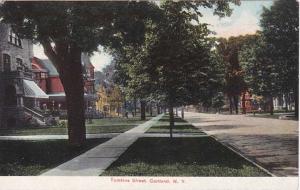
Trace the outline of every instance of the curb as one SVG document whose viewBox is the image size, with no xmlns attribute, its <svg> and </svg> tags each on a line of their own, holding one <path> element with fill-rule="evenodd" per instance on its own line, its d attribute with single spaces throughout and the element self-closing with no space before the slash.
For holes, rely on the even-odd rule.
<svg viewBox="0 0 300 190">
<path fill-rule="evenodd" d="M 273 177 L 280 177 L 278 176 L 277 176 L 271 172 L 270 171 L 259 164 L 257 163 L 259 163 L 256 159 L 252 157 L 250 158 L 242 154 L 242 153 L 239 149 L 232 145 L 231 144 L 222 142 L 217 139 L 218 138 L 213 135 L 210 135 L 210 137 L 211 137 L 221 144 L 237 154 L 251 163 L 262 170 L 268 174 Z"/>
<path fill-rule="evenodd" d="M 238 148 L 228 143 L 222 142 L 219 140 L 218 139 L 216 136 L 207 134 L 206 132 L 205 131 L 201 131 L 206 134 L 208 135 L 207 136 L 211 137 L 215 140 L 221 144 L 225 147 L 229 149 L 240 156 L 248 161 L 265 172 L 269 175 L 273 177 L 280 177 L 276 175 L 271 172 L 267 169 L 262 166 L 261 165 L 255 158 L 251 157 L 250 158 L 244 155 L 243 154 Z M 194 124 L 191 123 L 186 120 L 184 121 L 186 121 L 192 125 Z"/>
</svg>

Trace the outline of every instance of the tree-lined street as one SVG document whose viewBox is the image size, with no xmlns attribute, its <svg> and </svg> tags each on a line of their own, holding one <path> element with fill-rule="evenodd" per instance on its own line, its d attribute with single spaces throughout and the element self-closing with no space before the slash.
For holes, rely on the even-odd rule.
<svg viewBox="0 0 300 190">
<path fill-rule="evenodd" d="M 48 2 L 6 1 L 0 4 L 0 156 L 0 175 L 91 176 L 192 176 L 196 177 L 207 176 L 253 177 L 274 176 L 298 176 L 298 164 L 299 26 L 299 2 L 295 0 L 281 0 L 269 2 L 254 2 L 249 9 L 241 6 L 250 2 L 235 0 L 224 0 L 178 1 L 166 0 L 162 1 L 72 1 Z M 110 54 L 110 63 L 101 71 L 94 72 L 95 67 L 89 59 L 96 54 Z M 42 60 L 33 55 L 34 46 L 40 46 L 48 59 Z M 219 35 L 213 27 L 230 30 L 229 35 Z M 43 151 L 36 154 L 30 149 Z M 48 160 L 53 155 L 53 163 Z"/>
</svg>

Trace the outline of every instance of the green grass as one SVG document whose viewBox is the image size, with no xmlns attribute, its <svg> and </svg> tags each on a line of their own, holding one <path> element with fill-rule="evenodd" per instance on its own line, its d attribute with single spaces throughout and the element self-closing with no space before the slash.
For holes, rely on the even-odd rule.
<svg viewBox="0 0 300 190">
<path fill-rule="evenodd" d="M 140 138 L 116 161 L 101 175 L 103 176 L 241 176 L 268 176 L 268 175 L 241 157 L 225 147 L 210 137 L 203 137 L 199 138 L 173 138 L 173 141 L 169 138 Z"/>
<path fill-rule="evenodd" d="M 86 126 L 86 132 L 87 134 L 108 133 L 122 133 L 135 127 L 140 124 L 146 121 L 143 121 L 139 120 L 139 118 L 106 118 L 102 119 L 94 119 L 92 124 L 87 123 Z M 54 127 L 50 127 L 28 128 L 22 128 L 4 129 L 0 129 L 0 134 L 1 136 L 10 135 L 14 135 L 18 136 L 23 135 L 66 135 L 67 133 L 67 128 L 65 127 L 60 127 L 52 126 Z"/>
<path fill-rule="evenodd" d="M 173 129 L 173 133 L 204 133 L 200 130 L 196 128 L 195 127 L 184 120 L 178 117 L 175 117 L 175 125 Z M 149 129 L 148 130 L 146 133 L 169 133 L 170 128 L 169 123 L 169 119 L 168 115 L 165 115 L 154 125 Z"/>
<path fill-rule="evenodd" d="M 77 156 L 91 148 L 108 140 L 109 139 L 88 139 L 84 145 L 80 147 L 73 147 L 69 146 L 67 140 L 58 140 L 36 141 L 0 141 L 0 175 L 5 176 L 12 176 L 10 175 L 19 176 L 38 175 L 46 171 L 59 165 L 64 162 L 69 160 Z"/>
</svg>

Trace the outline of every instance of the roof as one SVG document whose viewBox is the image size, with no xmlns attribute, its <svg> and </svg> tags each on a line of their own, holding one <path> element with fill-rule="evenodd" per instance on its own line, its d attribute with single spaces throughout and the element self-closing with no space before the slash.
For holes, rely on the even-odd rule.
<svg viewBox="0 0 300 190">
<path fill-rule="evenodd" d="M 58 93 L 50 94 L 46 94 L 48 95 L 50 100 L 64 100 L 66 96 L 64 92 L 62 93 Z M 95 100 L 97 99 L 97 95 L 95 94 L 90 94 L 84 93 L 84 99 L 87 100 Z"/>
<path fill-rule="evenodd" d="M 55 76 L 59 76 L 59 74 L 57 70 L 53 64 L 49 59 L 40 59 L 35 57 L 35 59 L 39 65 L 40 65 L 45 69 L 48 71 L 48 75 L 51 77 Z M 94 67 L 90 61 L 90 59 L 88 55 L 89 54 L 83 53 L 82 54 L 81 59 L 82 63 L 85 68 L 94 68 Z"/>
<path fill-rule="evenodd" d="M 49 73 L 47 74 L 51 77 L 52 76 L 59 76 L 59 74 L 57 70 L 51 61 L 47 59 L 40 59 L 36 57 L 34 57 L 35 62 L 41 67 Z"/>
<path fill-rule="evenodd" d="M 43 59 L 42 61 L 41 59 L 41 63 L 45 69 L 47 69 L 49 73 L 47 74 L 50 76 L 59 76 L 59 74 L 57 70 L 51 61 L 47 59 Z"/>
<path fill-rule="evenodd" d="M 24 85 L 24 87 L 25 97 L 36 98 L 37 98 L 44 99 L 42 98 L 48 99 L 49 96 L 41 89 L 40 88 L 34 81 L 30 81 L 30 80 L 23 79 Z"/>
</svg>

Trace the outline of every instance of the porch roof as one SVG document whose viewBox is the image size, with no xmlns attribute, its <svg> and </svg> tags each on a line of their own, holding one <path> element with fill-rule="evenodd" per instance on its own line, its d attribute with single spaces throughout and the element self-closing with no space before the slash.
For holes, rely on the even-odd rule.
<svg viewBox="0 0 300 190">
<path fill-rule="evenodd" d="M 24 89 L 24 96 L 26 97 L 33 98 L 44 99 L 48 99 L 49 97 L 34 81 L 23 79 Z"/>
</svg>

